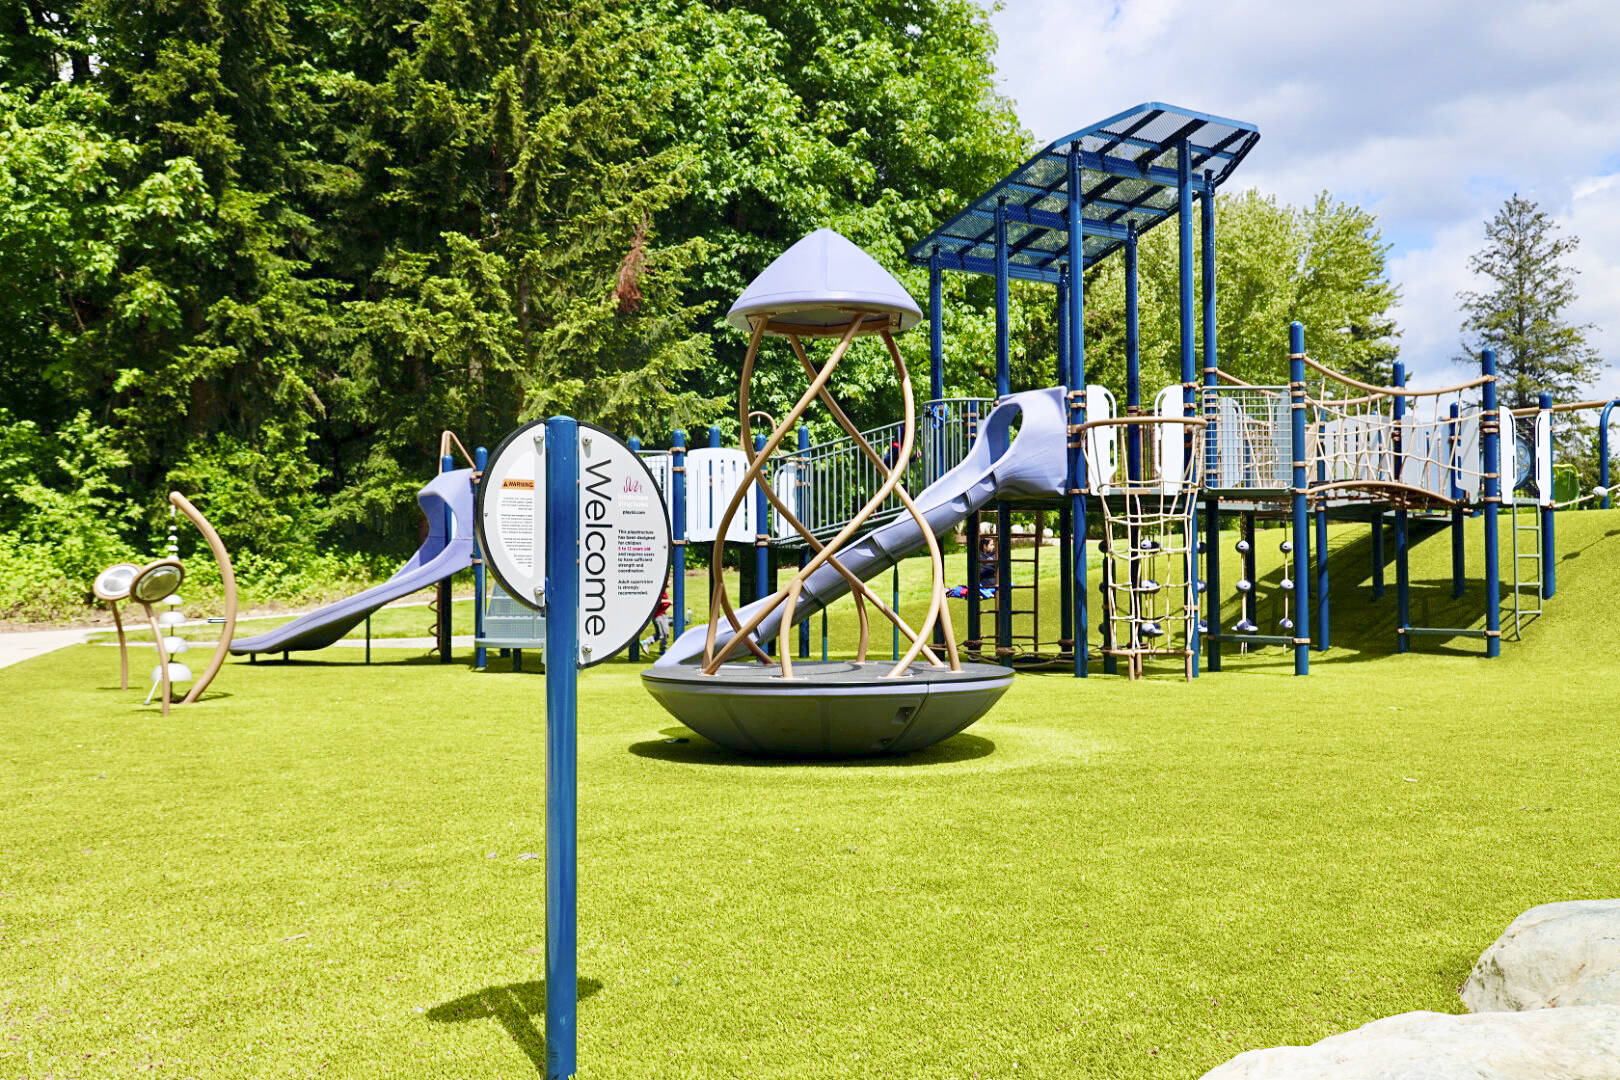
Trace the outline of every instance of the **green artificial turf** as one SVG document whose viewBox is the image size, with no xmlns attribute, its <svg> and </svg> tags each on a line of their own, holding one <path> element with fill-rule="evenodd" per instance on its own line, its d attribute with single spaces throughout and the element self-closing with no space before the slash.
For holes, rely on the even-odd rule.
<svg viewBox="0 0 1620 1080">
<path fill-rule="evenodd" d="M 1023 674 L 996 709 L 964 734 L 910 758 L 833 764 L 761 763 L 722 752 L 680 728 L 640 688 L 636 665 L 613 661 L 580 679 L 580 1057 L 582 1078 L 1194 1077 L 1245 1048 L 1313 1040 L 1411 1008 L 1461 1011 L 1455 991 L 1477 955 L 1520 910 L 1546 901 L 1620 895 L 1615 756 L 1620 746 L 1620 511 L 1560 515 L 1560 595 L 1499 661 L 1479 659 L 1479 641 L 1424 642 L 1410 655 L 1393 655 L 1393 596 L 1368 604 L 1365 527 L 1335 528 L 1335 647 L 1298 680 L 1281 650 L 1263 650 L 1193 682 Z M 523 1077 L 543 1072 L 543 677 L 412 659 L 361 666 L 359 649 L 332 649 L 290 666 L 230 664 L 202 703 L 163 717 L 116 687 L 116 659 L 108 650 L 81 646 L 0 671 L 0 732 L 0 1075 L 24 1077 Z M 1477 616 L 1480 586 L 1459 606 L 1448 600 L 1449 541 L 1440 533 L 1414 548 L 1414 592 L 1426 619 Z M 1262 533 L 1262 579 L 1275 573 L 1275 533 Z"/>
</svg>

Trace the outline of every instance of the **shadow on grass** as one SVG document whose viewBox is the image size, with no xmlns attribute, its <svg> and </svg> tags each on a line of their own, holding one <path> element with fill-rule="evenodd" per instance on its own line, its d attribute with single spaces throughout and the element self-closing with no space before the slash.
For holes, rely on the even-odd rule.
<svg viewBox="0 0 1620 1080">
<path fill-rule="evenodd" d="M 641 757 L 677 763 L 756 767 L 803 766 L 809 765 L 830 768 L 919 767 L 971 760 L 987 756 L 997 748 L 992 740 L 973 734 L 959 734 L 934 745 L 910 753 L 841 759 L 775 757 L 756 757 L 722 747 L 683 727 L 671 727 L 660 732 L 667 738 L 633 743 L 628 748 L 630 753 Z"/>
<path fill-rule="evenodd" d="M 429 1009 L 425 1015 L 428 1020 L 438 1023 L 461 1023 L 491 1019 L 500 1025 L 529 1059 L 539 1074 L 545 1076 L 547 1063 L 544 1033 L 531 1018 L 544 1016 L 546 1003 L 545 983 L 541 980 L 487 987 Z M 603 984 L 593 979 L 579 978 L 576 983 L 578 1000 L 583 1001 L 600 990 Z"/>
</svg>

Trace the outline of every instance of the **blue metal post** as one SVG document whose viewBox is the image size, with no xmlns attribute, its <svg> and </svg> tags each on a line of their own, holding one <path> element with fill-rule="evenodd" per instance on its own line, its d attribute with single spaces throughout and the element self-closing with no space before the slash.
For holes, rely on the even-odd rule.
<svg viewBox="0 0 1620 1080">
<path fill-rule="evenodd" d="M 1194 415 L 1197 379 L 1195 353 L 1193 230 L 1192 202 L 1193 186 L 1190 143 L 1184 137 L 1177 148 L 1178 192 L 1179 316 L 1181 375 L 1184 415 Z M 1200 636 L 1195 621 L 1188 639 L 1192 654 L 1191 673 L 1195 678 L 1199 671 Z M 1183 461 L 1190 457 L 1193 442 L 1191 428 L 1186 428 L 1184 438 Z"/>
<path fill-rule="evenodd" d="M 628 659 L 632 662 L 638 662 L 641 657 L 641 650 L 640 639 L 641 631 L 640 628 L 632 638 L 628 647 Z M 639 437 L 631 436 L 627 440 L 627 444 L 632 454 L 639 459 L 641 448 L 641 441 Z"/>
<path fill-rule="evenodd" d="M 1073 583 L 1068 570 L 1071 563 L 1072 535 L 1073 520 L 1069 505 L 1065 502 L 1060 508 L 1058 519 L 1059 546 L 1060 618 L 1059 651 L 1073 649 Z M 1056 301 L 1057 365 L 1055 380 L 1056 385 L 1066 385 L 1069 372 L 1069 342 L 1068 323 L 1069 301 L 1069 280 L 1066 266 L 1060 266 L 1060 279 L 1056 287 Z"/>
<path fill-rule="evenodd" d="M 548 1080 L 565 1080 L 576 1073 L 577 953 L 577 697 L 579 589 L 579 475 L 577 422 L 561 415 L 546 421 L 546 512 L 545 587 L 547 611 L 546 718 L 546 1047 Z"/>
<path fill-rule="evenodd" d="M 1544 599 L 1551 599 L 1556 593 L 1555 513 L 1553 506 L 1553 491 L 1539 491 L 1541 528 L 1542 595 Z M 1538 396 L 1538 408 L 1549 426 L 1549 456 L 1551 452 L 1550 426 L 1552 401 L 1549 394 L 1541 392 Z M 1550 478 L 1550 462 L 1547 470 Z M 1540 471 L 1539 461 L 1536 468 Z"/>
<path fill-rule="evenodd" d="M 672 639 L 680 636 L 686 629 L 685 582 L 687 538 L 686 475 L 686 431 L 677 429 L 672 433 L 670 487 L 672 494 L 672 589 L 671 593 L 672 611 Z"/>
<path fill-rule="evenodd" d="M 1486 349 L 1481 352 L 1481 373 L 1487 380 L 1482 387 L 1484 415 L 1481 422 L 1484 484 L 1483 501 L 1485 565 L 1486 641 L 1487 657 L 1500 656 L 1500 602 L 1498 518 L 1501 493 L 1498 397 L 1496 382 L 1496 356 L 1494 350 Z"/>
<path fill-rule="evenodd" d="M 446 577 L 437 584 L 436 589 L 438 612 L 436 631 L 440 664 L 449 664 L 452 659 L 453 613 L 453 600 L 452 577 Z M 444 512 L 444 526 L 447 539 L 454 534 L 454 518 L 447 506 Z M 453 471 L 455 467 L 454 455 L 445 454 L 441 456 L 440 473 Z"/>
<path fill-rule="evenodd" d="M 1318 651 L 1326 651 L 1330 645 L 1329 563 L 1327 518 L 1325 499 L 1319 501 L 1315 511 L 1315 536 L 1317 640 L 1316 645 Z M 1317 478 L 1318 484 L 1326 484 L 1325 462 L 1318 460 Z"/>
<path fill-rule="evenodd" d="M 1395 510 L 1394 533 L 1397 580 L 1397 651 L 1403 653 L 1410 650 L 1410 636 L 1407 632 L 1411 626 L 1409 556 L 1408 512 L 1403 502 Z M 1404 418 L 1406 409 L 1406 396 L 1397 394 L 1393 403 L 1394 431 L 1392 439 L 1394 472 L 1397 479 L 1403 477 L 1405 463 L 1401 422 Z M 1393 383 L 1398 389 L 1406 386 L 1405 363 L 1398 361 L 1393 364 Z"/>
<path fill-rule="evenodd" d="M 1307 456 L 1303 325 L 1296 320 L 1289 327 L 1292 478 L 1293 581 L 1296 622 L 1294 653 L 1296 675 L 1307 675 L 1309 671 L 1310 592 L 1307 577 L 1309 570 L 1309 545 L 1306 460 Z"/>
<path fill-rule="evenodd" d="M 1010 393 L 1010 337 L 1008 247 L 1006 198 L 998 198 L 995 215 L 994 267 L 995 271 L 995 335 L 996 395 L 998 399 Z"/>
<path fill-rule="evenodd" d="M 1126 399 L 1126 415 L 1132 417 L 1141 415 L 1140 351 L 1137 241 L 1134 224 L 1128 227 L 1123 259 L 1125 316 Z M 1137 425 L 1128 425 L 1126 429 L 1127 477 L 1134 484 L 1142 479 L 1141 430 Z"/>
<path fill-rule="evenodd" d="M 711 448 L 719 448 L 722 446 L 720 429 L 716 425 L 711 425 L 708 429 L 708 446 Z"/>
<path fill-rule="evenodd" d="M 1084 277 L 1083 194 L 1080 163 L 1081 145 L 1076 142 L 1071 144 L 1067 162 L 1066 220 L 1068 239 L 1066 266 L 1070 286 L 1068 301 L 1069 420 L 1071 428 L 1086 423 L 1084 331 Z M 1087 517 L 1084 491 L 1087 486 L 1086 467 L 1080 438 L 1071 435 L 1069 442 L 1069 464 L 1068 473 L 1071 520 L 1074 540 L 1072 546 L 1073 670 L 1076 677 L 1086 677 L 1089 672 L 1087 569 Z"/>
<path fill-rule="evenodd" d="M 474 608 L 475 640 L 481 640 L 485 634 L 486 594 L 487 570 L 477 538 L 478 531 L 474 530 Z M 487 465 L 488 449 L 479 445 L 474 451 L 475 472 L 480 484 Z M 487 665 L 487 649 L 482 645 L 476 645 L 474 670 L 484 670 Z"/>
<path fill-rule="evenodd" d="M 1203 382 L 1206 393 L 1216 387 L 1218 370 L 1216 292 L 1216 235 L 1213 173 L 1206 170 L 1201 201 L 1201 264 L 1203 344 Z M 1211 495 L 1205 501 L 1205 569 L 1206 587 L 1200 609 L 1207 624 L 1213 626 L 1219 622 L 1219 542 L 1219 499 Z M 1215 425 L 1217 419 L 1213 405 L 1206 404 L 1203 417 L 1208 423 L 1204 434 L 1207 460 L 1218 436 Z M 1216 639 L 1206 643 L 1208 671 L 1219 671 L 1221 667 L 1220 641 Z M 1203 604 L 1211 605 L 1213 611 L 1204 610 Z"/>
<path fill-rule="evenodd" d="M 965 531 L 967 572 L 966 619 L 966 638 L 968 649 L 976 652 L 982 650 L 982 605 L 980 593 L 980 573 L 982 564 L 981 545 L 982 516 L 978 510 L 966 516 Z"/>
<path fill-rule="evenodd" d="M 1461 501 L 1464 493 L 1460 485 L 1460 405 L 1454 402 L 1450 406 L 1448 423 L 1449 473 L 1449 492 L 1455 503 L 1451 512 L 1451 545 L 1453 582 L 1452 595 L 1454 599 L 1462 598 L 1465 592 L 1466 568 L 1464 526 L 1465 514 Z"/>
<path fill-rule="evenodd" d="M 942 271 L 940 266 L 938 246 L 931 249 L 929 261 L 930 379 L 930 398 L 937 401 L 944 397 L 944 384 Z"/>
<path fill-rule="evenodd" d="M 932 480 L 942 476 L 945 470 L 944 419 L 942 408 L 936 404 L 944 398 L 943 314 L 942 273 L 939 260 L 939 251 L 936 245 L 931 249 L 929 262 L 930 380 L 930 403 L 928 411 L 928 424 L 933 436 L 933 459 L 929 464 L 932 470 Z M 809 444 L 801 427 L 801 451 Z M 937 628 L 936 638 L 942 639 L 942 631 Z"/>
<path fill-rule="evenodd" d="M 810 648 L 810 625 L 807 618 L 799 623 L 798 632 L 798 655 L 800 659 L 808 659 Z M 808 493 L 807 482 L 801 473 L 797 487 L 798 497 L 797 514 L 802 522 L 808 515 L 807 497 Z M 801 460 L 801 471 L 804 467 L 803 462 L 810 444 L 808 428 L 800 424 L 797 433 L 797 445 Z M 799 566 L 801 570 L 807 565 L 810 558 L 809 544 L 800 545 Z"/>
<path fill-rule="evenodd" d="M 1383 514 L 1382 510 L 1376 510 L 1371 525 L 1372 555 L 1372 597 L 1375 601 L 1383 597 L 1385 590 L 1384 570 L 1386 561 L 1384 537 Z"/>
<path fill-rule="evenodd" d="M 997 204 L 995 218 L 995 317 L 996 393 L 998 399 L 1010 394 L 1010 333 L 1008 247 L 1006 198 L 999 198 Z M 996 655 L 1002 662 L 1010 662 L 1011 649 L 1012 591 L 1010 587 L 1011 570 L 1010 553 L 1011 508 L 998 501 L 996 509 L 997 533 L 997 581 L 995 635 Z"/>
<path fill-rule="evenodd" d="M 1620 403 L 1620 398 L 1606 404 L 1601 411 L 1599 426 L 1599 453 L 1600 485 L 1604 490 L 1601 504 L 1603 509 L 1611 509 L 1609 450 L 1609 423 L 1612 412 Z"/>
<path fill-rule="evenodd" d="M 769 508 L 763 477 L 755 483 L 755 505 L 756 521 L 754 583 L 754 600 L 762 600 L 769 596 L 769 552 L 770 534 L 768 526 Z M 764 449 L 765 438 L 762 434 L 754 437 L 754 451 L 757 456 Z"/>
</svg>

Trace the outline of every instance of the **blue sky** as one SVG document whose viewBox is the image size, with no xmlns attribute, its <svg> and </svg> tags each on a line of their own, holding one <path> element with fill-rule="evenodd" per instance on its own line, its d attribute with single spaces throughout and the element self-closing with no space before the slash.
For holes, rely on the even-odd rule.
<svg viewBox="0 0 1620 1080">
<path fill-rule="evenodd" d="M 1610 363 L 1597 390 L 1620 394 L 1620 0 L 1575 0 L 1542 3 L 1445 0 L 1219 0 L 1009 0 L 992 18 L 1001 42 L 997 59 L 1003 90 L 1016 101 L 1022 120 L 1042 143 L 1142 101 L 1157 100 L 1253 122 L 1263 139 L 1228 184 L 1253 187 L 1301 204 L 1323 189 L 1375 212 L 1391 251 L 1390 276 L 1401 292 L 1402 355 L 1419 380 L 1452 376 L 1450 358 L 1460 349 L 1457 291 L 1474 286 L 1466 261 L 1483 243 L 1483 223 L 1512 191 L 1534 199 L 1582 242 L 1574 257 L 1582 298 L 1570 317 L 1597 325 L 1591 338 Z"/>
</svg>

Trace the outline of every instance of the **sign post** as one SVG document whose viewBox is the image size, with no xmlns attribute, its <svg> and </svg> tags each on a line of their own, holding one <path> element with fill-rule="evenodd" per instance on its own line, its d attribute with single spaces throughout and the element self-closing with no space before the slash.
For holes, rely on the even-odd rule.
<svg viewBox="0 0 1620 1080">
<path fill-rule="evenodd" d="M 546 1034 L 547 1080 L 567 1080 L 576 1073 L 577 948 L 577 670 L 609 659 L 633 640 L 652 614 L 670 570 L 670 527 L 651 474 L 628 446 L 603 430 L 561 415 L 513 431 L 492 454 L 479 490 L 474 514 L 478 542 L 499 584 L 511 597 L 541 613 L 546 625 Z"/>
<path fill-rule="evenodd" d="M 546 674 L 546 1046 L 548 1080 L 567 1080 L 576 1072 L 576 1017 L 577 686 L 578 624 L 569 614 L 579 610 L 579 464 L 577 423 L 563 415 L 546 421 L 545 599 L 546 609 L 562 616 L 547 619 Z"/>
</svg>

